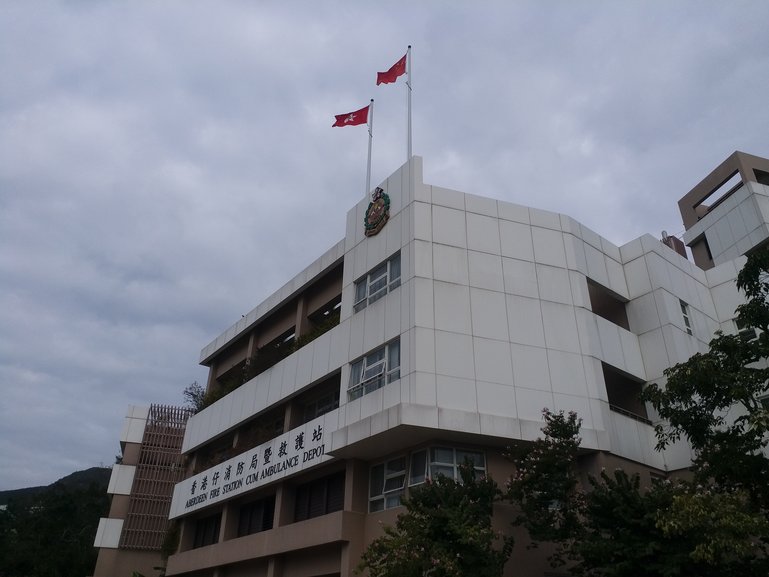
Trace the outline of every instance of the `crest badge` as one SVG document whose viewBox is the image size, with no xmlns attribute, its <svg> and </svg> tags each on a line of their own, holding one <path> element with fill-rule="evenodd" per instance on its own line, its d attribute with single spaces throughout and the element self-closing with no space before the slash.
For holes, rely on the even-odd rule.
<svg viewBox="0 0 769 577">
<path fill-rule="evenodd" d="M 366 211 L 364 221 L 364 230 L 365 236 L 373 236 L 379 233 L 388 221 L 389 217 L 390 201 L 389 197 L 382 188 L 377 187 L 372 195 L 372 199 Z"/>
</svg>

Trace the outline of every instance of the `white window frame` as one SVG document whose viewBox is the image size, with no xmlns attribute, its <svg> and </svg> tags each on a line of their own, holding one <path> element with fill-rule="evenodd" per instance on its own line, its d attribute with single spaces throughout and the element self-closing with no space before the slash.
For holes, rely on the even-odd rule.
<svg viewBox="0 0 769 577">
<path fill-rule="evenodd" d="M 429 449 L 422 449 L 422 450 L 411 452 L 409 463 L 409 487 L 419 485 L 425 482 L 428 477 L 427 471 L 429 462 L 428 459 L 428 455 Z M 417 459 L 421 459 L 421 463 L 417 460 Z"/>
<path fill-rule="evenodd" d="M 348 399 L 353 400 L 358 398 L 382 387 L 386 384 L 400 379 L 400 349 L 399 338 L 387 344 L 372 351 L 351 364 L 350 379 L 348 390 Z"/>
<path fill-rule="evenodd" d="M 757 330 L 753 327 L 749 327 L 737 321 L 739 320 L 735 318 L 734 321 L 737 333 L 743 340 L 750 341 L 756 340 L 758 338 L 758 334 Z"/>
<path fill-rule="evenodd" d="M 683 300 L 679 299 L 680 306 L 684 322 L 684 329 L 689 335 L 693 335 L 691 323 L 691 318 L 689 305 Z"/>
<path fill-rule="evenodd" d="M 407 455 L 404 455 L 379 463 L 371 467 L 369 481 L 369 513 L 401 506 L 401 498 L 405 491 L 408 463 Z"/>
<path fill-rule="evenodd" d="M 409 471 L 409 487 L 423 483 L 426 478 L 434 479 L 439 475 L 443 475 L 456 481 L 462 481 L 458 470 L 467 455 L 473 457 L 475 473 L 481 475 L 486 475 L 486 458 L 484 452 L 467 449 L 443 446 L 432 446 L 424 450 L 428 452 L 425 461 L 425 469 L 423 473 L 415 469 L 412 462 L 412 466 Z M 412 454 L 412 460 L 415 455 L 425 451 L 417 451 Z M 444 455 L 438 455 L 438 451 L 442 451 Z"/>
<path fill-rule="evenodd" d="M 400 251 L 376 267 L 355 283 L 353 311 L 358 312 L 395 289 L 400 286 L 401 270 Z"/>
</svg>

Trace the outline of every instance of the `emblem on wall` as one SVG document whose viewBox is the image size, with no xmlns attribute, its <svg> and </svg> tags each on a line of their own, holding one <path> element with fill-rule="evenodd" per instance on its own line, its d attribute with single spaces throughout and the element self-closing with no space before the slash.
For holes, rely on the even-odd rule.
<svg viewBox="0 0 769 577">
<path fill-rule="evenodd" d="M 387 222 L 389 218 L 390 201 L 389 197 L 382 188 L 377 187 L 372 195 L 372 199 L 366 211 L 364 221 L 364 231 L 366 236 L 374 236 L 382 229 Z"/>
</svg>

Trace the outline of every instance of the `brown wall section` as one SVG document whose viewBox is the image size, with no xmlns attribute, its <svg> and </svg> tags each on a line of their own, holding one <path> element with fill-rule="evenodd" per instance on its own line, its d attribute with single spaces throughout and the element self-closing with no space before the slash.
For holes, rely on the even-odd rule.
<svg viewBox="0 0 769 577">
<path fill-rule="evenodd" d="M 742 152 L 736 151 L 717 167 L 678 202 L 679 208 L 685 228 L 689 230 L 703 215 L 697 209 L 708 197 L 737 172 L 741 175 L 743 182 L 750 181 L 757 182 L 761 180 L 756 174 L 754 168 L 769 173 L 769 160 Z"/>
<path fill-rule="evenodd" d="M 349 541 L 362 531 L 363 514 L 340 511 L 266 531 L 179 553 L 170 557 L 167 569 L 167 575 L 175 575 L 203 569 L 211 569 L 218 566 L 248 561 L 252 559 L 289 554 L 308 555 L 310 549 Z"/>
<path fill-rule="evenodd" d="M 111 495 L 111 504 L 109 514 L 109 518 L 116 519 L 125 519 L 127 515 L 129 506 L 130 498 L 128 495 Z"/>
<path fill-rule="evenodd" d="M 94 572 L 94 577 L 132 577 L 134 570 L 148 577 L 156 576 L 159 572 L 154 568 L 162 565 L 162 559 L 159 552 L 154 552 L 130 551 L 118 549 L 101 549 L 99 554 Z"/>
<path fill-rule="evenodd" d="M 126 442 L 124 446 L 122 453 L 122 464 L 129 465 L 134 465 L 138 464 L 141 447 L 141 443 L 134 443 Z"/>
</svg>

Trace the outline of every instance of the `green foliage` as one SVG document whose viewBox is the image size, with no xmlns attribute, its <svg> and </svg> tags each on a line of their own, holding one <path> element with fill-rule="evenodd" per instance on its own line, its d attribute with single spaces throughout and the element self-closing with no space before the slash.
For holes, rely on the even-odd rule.
<svg viewBox="0 0 769 577">
<path fill-rule="evenodd" d="M 661 516 L 669 511 L 677 495 L 685 493 L 687 485 L 682 483 L 659 482 L 644 490 L 640 487 L 640 477 L 617 469 L 612 475 L 602 472 L 599 479 L 590 478 L 591 491 L 586 494 L 583 533 L 574 543 L 571 552 L 576 561 L 575 574 L 608 577 L 634 577 L 642 567 L 644 576 L 662 577 L 695 575 L 699 576 L 718 575 L 723 568 L 714 567 L 696 558 L 691 552 L 698 542 L 698 536 L 692 531 L 684 530 L 674 533 L 665 531 L 661 523 Z"/>
<path fill-rule="evenodd" d="M 412 491 L 410 498 L 404 501 L 406 512 L 399 515 L 395 527 L 385 526 L 385 534 L 371 543 L 364 553 L 358 571 L 367 569 L 371 577 L 500 577 L 512 549 L 512 537 L 503 537 L 491 528 L 492 506 L 501 494 L 497 486 L 489 477 L 476 478 L 472 465 L 467 463 L 461 467 L 462 482 L 441 476 Z"/>
<path fill-rule="evenodd" d="M 726 491 L 691 485 L 680 485 L 671 502 L 660 508 L 657 518 L 657 526 L 669 540 L 686 539 L 689 543 L 690 559 L 702 567 L 698 574 L 756 576 L 769 574 L 767 539 L 769 535 L 769 521 L 765 516 L 752 512 L 748 495 L 740 491 Z"/>
<path fill-rule="evenodd" d="M 196 413 L 203 409 L 205 405 L 205 399 L 206 393 L 205 388 L 196 381 L 194 381 L 183 390 L 184 405 L 191 409 Z"/>
<path fill-rule="evenodd" d="M 550 541 L 557 547 L 550 560 L 555 567 L 570 564 L 569 573 L 594 577 L 636 577 L 642 567 L 644 577 L 707 576 L 739 575 L 743 577 L 767 575 L 767 518 L 751 511 L 747 493 L 724 491 L 685 482 L 659 482 L 642 489 L 639 476 L 617 470 L 611 475 L 603 471 L 599 478 L 589 478 L 589 491 L 582 490 L 576 479 L 579 421 L 575 415 L 554 414 L 545 411 L 545 438 L 536 441 L 528 454 L 520 452 L 512 457 L 518 472 L 509 480 L 507 496 L 522 511 L 514 523 L 525 527 L 534 541 Z"/>
<path fill-rule="evenodd" d="M 515 465 L 516 471 L 509 481 L 507 488 L 507 498 L 518 506 L 520 512 L 513 524 L 525 527 L 533 541 L 532 548 L 540 541 L 552 542 L 560 544 L 550 561 L 555 565 L 563 564 L 569 544 L 580 528 L 580 512 L 582 505 L 582 497 L 576 472 L 576 460 L 580 442 L 579 433 L 581 421 L 573 411 L 566 415 L 562 412 L 554 413 L 546 409 L 542 412 L 545 423 L 543 428 L 544 438 L 537 439 L 533 444 L 510 450 L 508 457 Z"/>
<path fill-rule="evenodd" d="M 340 310 L 338 309 L 329 314 L 326 319 L 316 325 L 305 334 L 296 339 L 294 350 L 297 350 L 302 347 L 311 342 L 340 323 Z"/>
<path fill-rule="evenodd" d="M 96 550 L 93 545 L 99 518 L 107 514 L 109 504 L 105 485 L 94 483 L 87 487 L 69 487 L 62 483 L 56 483 L 41 493 L 27 498 L 10 499 L 7 509 L 0 512 L 0 574 L 4 577 L 81 577 L 92 573 L 96 560 Z"/>
<path fill-rule="evenodd" d="M 174 554 L 178 547 L 181 533 L 179 521 L 178 520 L 171 521 L 170 525 L 166 532 L 161 548 L 161 554 L 164 564 L 170 555 Z"/>
<path fill-rule="evenodd" d="M 666 385 L 649 385 L 642 396 L 652 404 L 667 424 L 657 426 L 658 448 L 663 448 L 680 438 L 688 439 L 696 453 L 695 470 L 700 483 L 716 483 L 721 487 L 747 490 L 752 505 L 765 510 L 769 508 L 769 462 L 764 453 L 769 443 L 769 412 L 758 399 L 769 392 L 769 369 L 766 362 L 769 357 L 769 249 L 761 249 L 750 255 L 737 280 L 737 287 L 744 291 L 748 301 L 737 308 L 737 324 L 747 329 L 759 329 L 756 338 L 718 333 L 710 343 L 709 350 L 665 371 Z"/>
</svg>

